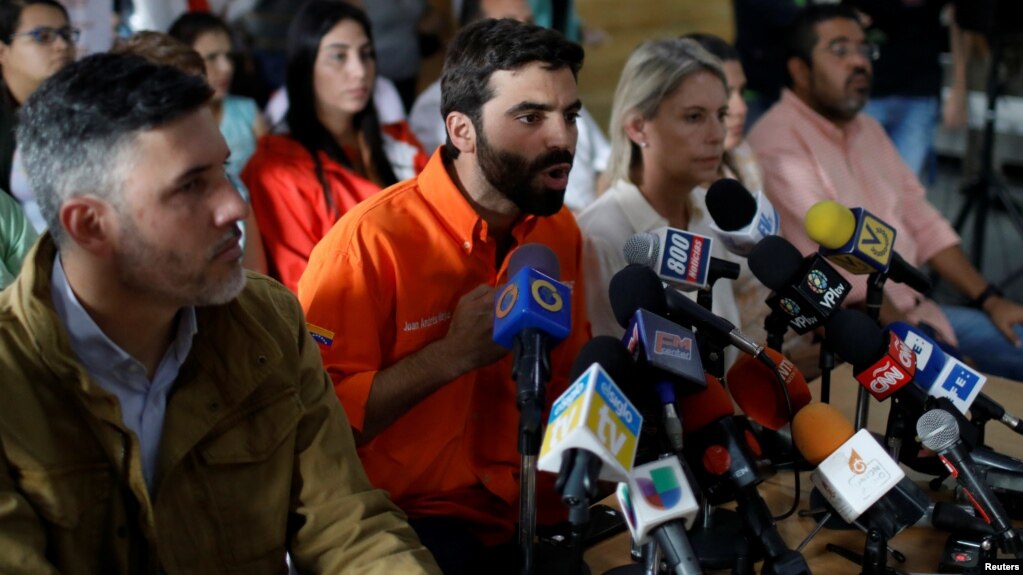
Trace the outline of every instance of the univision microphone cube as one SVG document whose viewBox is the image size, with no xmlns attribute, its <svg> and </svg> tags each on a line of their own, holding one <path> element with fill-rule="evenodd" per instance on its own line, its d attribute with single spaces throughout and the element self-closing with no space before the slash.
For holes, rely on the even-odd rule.
<svg viewBox="0 0 1023 575">
<path fill-rule="evenodd" d="M 771 309 L 778 311 L 789 317 L 789 326 L 798 334 L 804 334 L 822 325 L 824 320 L 839 308 L 851 290 L 851 286 L 834 267 L 818 255 L 814 254 L 808 258 L 801 271 L 797 285 L 787 286 L 769 298 L 767 303 Z"/>
<path fill-rule="evenodd" d="M 528 328 L 537 329 L 559 342 L 569 335 L 571 324 L 571 291 L 568 286 L 530 267 L 524 267 L 509 280 L 495 301 L 495 317 L 493 331 L 493 340 L 509 350 L 513 347 L 516 336 Z"/>
<path fill-rule="evenodd" d="M 607 374 L 598 364 L 594 363 L 553 403 L 537 464 L 538 469 L 556 474 L 560 471 L 563 454 L 570 449 L 582 449 L 597 455 L 603 462 L 599 476 L 601 480 L 620 482 L 628 480 L 628 472 L 632 469 L 638 445 L 638 439 L 643 419 L 639 412 Z"/>
<path fill-rule="evenodd" d="M 635 467 L 629 477 L 628 482 L 619 484 L 616 494 L 632 538 L 637 544 L 642 545 L 649 541 L 649 534 L 653 529 L 670 521 L 681 520 L 686 528 L 691 528 L 699 509 L 699 505 L 684 473 L 677 457 L 669 457 Z"/>
<path fill-rule="evenodd" d="M 895 229 L 862 208 L 851 208 L 856 223 L 852 237 L 843 245 L 836 249 L 820 248 L 819 253 L 850 271 L 857 274 L 865 274 L 888 271 L 896 235 Z"/>
</svg>

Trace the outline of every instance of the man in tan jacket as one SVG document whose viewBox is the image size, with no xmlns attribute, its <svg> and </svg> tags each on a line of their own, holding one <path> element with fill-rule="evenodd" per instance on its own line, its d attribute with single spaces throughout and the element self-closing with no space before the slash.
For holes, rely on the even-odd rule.
<svg viewBox="0 0 1023 575">
<path fill-rule="evenodd" d="M 101 54 L 73 63 L 46 82 L 24 105 L 19 133 L 26 169 L 50 229 L 30 254 L 20 277 L 0 300 L 0 573 L 280 573 L 288 553 L 300 573 L 439 573 L 435 563 L 386 494 L 369 485 L 355 451 L 349 425 L 330 385 L 295 298 L 275 281 L 242 271 L 238 225 L 249 209 L 224 176 L 227 148 L 206 103 L 211 93 L 204 79 L 129 56 Z"/>
</svg>

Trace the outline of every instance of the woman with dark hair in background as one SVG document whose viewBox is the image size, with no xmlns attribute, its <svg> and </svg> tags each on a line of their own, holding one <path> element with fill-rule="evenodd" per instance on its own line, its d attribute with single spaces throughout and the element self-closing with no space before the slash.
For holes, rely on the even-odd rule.
<svg viewBox="0 0 1023 575">
<path fill-rule="evenodd" d="M 211 109 L 231 152 L 228 162 L 228 170 L 234 176 L 238 176 L 255 151 L 257 139 L 267 132 L 266 125 L 255 101 L 249 98 L 229 94 L 235 69 L 231 31 L 225 22 L 213 14 L 204 12 L 188 12 L 179 17 L 170 27 L 168 34 L 194 49 L 203 59 L 205 66 L 205 75 L 214 92 L 211 102 Z"/>
<path fill-rule="evenodd" d="M 0 73 L 2 80 L 0 87 L 0 189 L 18 199 L 34 228 L 38 231 L 45 229 L 46 225 L 16 154 L 15 130 L 17 123 L 17 110 L 46 79 L 76 58 L 75 44 L 80 34 L 79 30 L 71 26 L 66 8 L 55 0 L 9 0 L 0 2 Z"/>
<path fill-rule="evenodd" d="M 313 0 L 302 6 L 291 25 L 288 37 L 287 91 L 290 104 L 286 118 L 289 134 L 265 136 L 242 176 L 252 195 L 252 202 L 267 250 L 271 273 L 294 291 L 313 248 L 346 210 L 383 188 L 416 175 L 425 165 L 427 158 L 405 122 L 380 126 L 372 100 L 372 90 L 376 72 L 375 57 L 368 19 L 360 9 L 338 0 Z"/>
</svg>

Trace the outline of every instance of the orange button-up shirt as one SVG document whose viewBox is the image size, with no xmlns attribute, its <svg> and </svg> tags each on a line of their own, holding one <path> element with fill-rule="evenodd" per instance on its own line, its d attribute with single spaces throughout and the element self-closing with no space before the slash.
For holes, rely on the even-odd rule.
<svg viewBox="0 0 1023 575">
<path fill-rule="evenodd" d="M 789 90 L 784 90 L 780 100 L 755 125 L 748 138 L 760 162 L 764 176 L 764 191 L 780 214 L 781 234 L 805 254 L 817 251 L 819 247 L 805 232 L 803 220 L 810 207 L 821 200 L 833 200 L 848 207 L 864 207 L 897 230 L 894 248 L 912 265 L 921 265 L 942 250 L 959 243 L 959 238 L 948 222 L 927 200 L 926 192 L 915 175 L 904 163 L 882 127 L 865 113 L 859 113 L 843 130 L 816 112 Z M 888 281 L 883 290 L 893 305 L 914 322 L 924 321 L 936 329 L 947 342 L 956 343 L 954 331 L 938 305 L 905 285 Z M 853 286 L 847 303 L 864 301 L 867 275 L 854 276 L 838 268 Z"/>
<path fill-rule="evenodd" d="M 366 403 L 376 372 L 446 335 L 458 299 L 481 283 L 496 286 L 507 281 L 507 261 L 497 261 L 497 242 L 488 235 L 487 227 L 450 178 L 438 151 L 418 178 L 397 184 L 357 206 L 347 213 L 313 250 L 307 269 L 299 283 L 299 297 L 328 372 L 354 429 L 363 429 Z M 500 361 L 457 378 L 420 402 L 358 451 L 373 485 L 385 489 L 409 517 L 446 516 L 466 520 L 486 544 L 507 541 L 514 532 L 519 494 L 518 414 L 510 353 Z M 553 217 L 524 216 L 511 230 L 515 244 L 543 243 L 558 255 L 563 282 L 572 286 L 572 332 L 552 353 L 552 376 L 546 395 L 548 405 L 567 387 L 569 367 L 589 334 L 581 277 L 581 235 L 572 215 L 565 207 Z M 547 493 L 539 510 L 561 512 L 563 506 Z M 537 485 L 551 484 L 542 473 Z"/>
</svg>

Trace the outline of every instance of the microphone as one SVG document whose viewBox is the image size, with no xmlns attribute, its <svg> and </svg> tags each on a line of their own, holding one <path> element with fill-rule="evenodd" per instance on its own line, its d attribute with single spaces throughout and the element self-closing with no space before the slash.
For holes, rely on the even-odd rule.
<svg viewBox="0 0 1023 575">
<path fill-rule="evenodd" d="M 1017 433 L 1023 434 L 1023 423 L 1020 418 L 1006 411 L 1004 407 L 980 391 L 986 382 L 986 376 L 970 367 L 951 355 L 945 353 L 937 343 L 916 327 L 903 322 L 893 322 L 887 328 L 903 339 L 916 353 L 917 365 L 917 374 L 914 381 L 932 397 L 946 397 L 962 413 L 970 412 L 983 418 L 996 420 Z"/>
<path fill-rule="evenodd" d="M 763 363 L 749 356 L 741 356 L 730 369 L 727 374 L 728 389 L 737 404 L 748 417 L 765 428 L 778 431 L 790 423 L 792 416 L 811 402 L 811 394 L 804 376 L 790 360 L 773 349 L 765 348 L 764 352 L 773 360 L 784 382 L 791 405 L 791 413 L 786 405 L 786 400 L 775 372 Z"/>
<path fill-rule="evenodd" d="M 632 538 L 639 546 L 648 543 L 651 538 L 656 542 L 672 572 L 681 575 L 699 574 L 703 572 L 686 533 L 686 527 L 691 525 L 699 509 L 699 505 L 677 457 L 670 456 L 662 459 L 637 466 L 630 472 L 628 482 L 619 484 L 616 494 Z"/>
<path fill-rule="evenodd" d="M 931 503 L 927 495 L 906 476 L 899 465 L 884 449 L 868 430 L 864 429 L 854 433 L 852 424 L 835 408 L 829 404 L 815 403 L 807 406 L 798 412 L 792 422 L 793 438 L 797 448 L 816 469 L 811 474 L 811 480 L 830 505 L 846 523 L 853 524 L 862 518 L 864 523 L 879 530 L 889 539 L 907 527 L 916 524 L 926 515 Z"/>
<path fill-rule="evenodd" d="M 571 326 L 571 289 L 559 281 L 560 269 L 557 257 L 546 245 L 532 243 L 522 245 L 511 254 L 508 265 L 508 281 L 495 301 L 493 339 L 497 344 L 513 349 L 513 376 L 517 384 L 516 402 L 520 412 L 520 452 L 524 455 L 536 455 L 545 400 L 545 387 L 550 378 L 550 350 L 569 334 Z"/>
<path fill-rule="evenodd" d="M 769 236 L 761 240 L 748 256 L 750 270 L 758 280 L 774 292 L 766 302 L 774 312 L 789 319 L 789 325 L 797 334 L 804 334 L 821 326 L 834 311 L 838 309 L 851 291 L 851 285 L 829 264 L 818 253 L 803 258 L 792 244 L 779 236 Z"/>
<path fill-rule="evenodd" d="M 649 232 L 640 232 L 635 234 L 626 241 L 623 250 L 627 262 L 645 266 L 653 270 L 662 281 L 684 291 L 694 291 L 709 287 L 712 275 L 736 280 L 740 272 L 738 264 L 710 256 L 714 240 L 706 236 L 670 227 L 662 227 Z"/>
<path fill-rule="evenodd" d="M 833 351 L 852 365 L 855 379 L 878 401 L 883 401 L 898 391 L 905 389 L 915 399 L 918 405 L 922 405 L 926 399 L 922 390 L 910 384 L 916 372 L 916 358 L 912 349 L 893 333 L 889 332 L 886 337 L 870 317 L 856 310 L 843 309 L 835 312 L 826 325 L 826 343 Z"/>
<path fill-rule="evenodd" d="M 742 256 L 748 256 L 756 244 L 765 237 L 778 234 L 780 223 L 778 212 L 760 190 L 752 195 L 738 180 L 723 178 L 711 184 L 707 191 L 705 201 L 713 222 L 710 227 L 722 244 L 732 253 Z"/>
<path fill-rule="evenodd" d="M 893 227 L 863 208 L 849 208 L 830 200 L 824 200 L 811 207 L 804 218 L 804 227 L 809 237 L 821 246 L 819 252 L 834 263 L 855 274 L 884 273 L 891 280 L 908 286 L 918 292 L 925 293 L 931 290 L 930 280 L 921 271 L 904 260 L 893 248 L 897 232 Z"/>
<path fill-rule="evenodd" d="M 595 480 L 626 481 L 635 459 L 639 433 L 643 418 L 630 399 L 614 381 L 608 372 L 617 372 L 622 382 L 632 361 L 621 342 L 611 336 L 600 336 L 584 345 L 573 367 L 573 372 L 579 372 L 574 381 L 552 406 L 537 464 L 538 469 L 555 473 L 563 468 L 563 460 L 573 460 L 572 468 L 596 474 L 589 483 L 596 489 Z M 563 473 L 559 481 L 566 480 Z"/>
<path fill-rule="evenodd" d="M 764 572 L 789 573 L 810 573 L 802 555 L 788 548 L 777 529 L 770 511 L 756 487 L 762 480 L 755 463 L 760 449 L 746 419 L 735 416 L 730 398 L 716 378 L 708 374 L 706 390 L 682 399 L 683 423 L 687 438 L 691 437 L 686 446 L 687 459 L 692 463 L 700 463 L 696 467 L 701 478 L 700 484 L 709 501 L 724 502 L 729 494 L 734 496 L 738 504 L 738 510 L 751 534 L 758 540 L 765 553 L 767 565 Z"/>
<path fill-rule="evenodd" d="M 695 327 L 699 330 L 705 330 L 707 335 L 725 345 L 733 345 L 741 351 L 753 355 L 760 355 L 763 348 L 750 338 L 741 333 L 731 322 L 707 310 L 673 288 L 665 288 L 656 274 L 648 267 L 636 264 L 630 264 L 615 274 L 610 283 L 610 292 L 612 305 L 616 318 L 623 326 L 627 326 L 633 310 L 629 310 L 627 315 L 625 306 L 615 307 L 616 299 L 622 302 L 639 299 L 637 295 L 618 294 L 622 292 L 631 292 L 631 294 L 649 294 L 644 296 L 659 307 L 662 297 L 664 302 L 662 310 L 666 311 L 669 318 L 682 325 Z M 649 310 L 659 314 L 658 310 Z M 662 294 L 660 298 L 655 293 Z"/>
<path fill-rule="evenodd" d="M 953 415 L 941 409 L 936 409 L 924 413 L 917 422 L 917 433 L 926 448 L 936 453 L 948 469 L 981 517 L 994 528 L 1002 550 L 1020 557 L 1020 541 L 1003 507 L 980 478 L 972 459 L 959 437 L 959 427 Z"/>
</svg>

